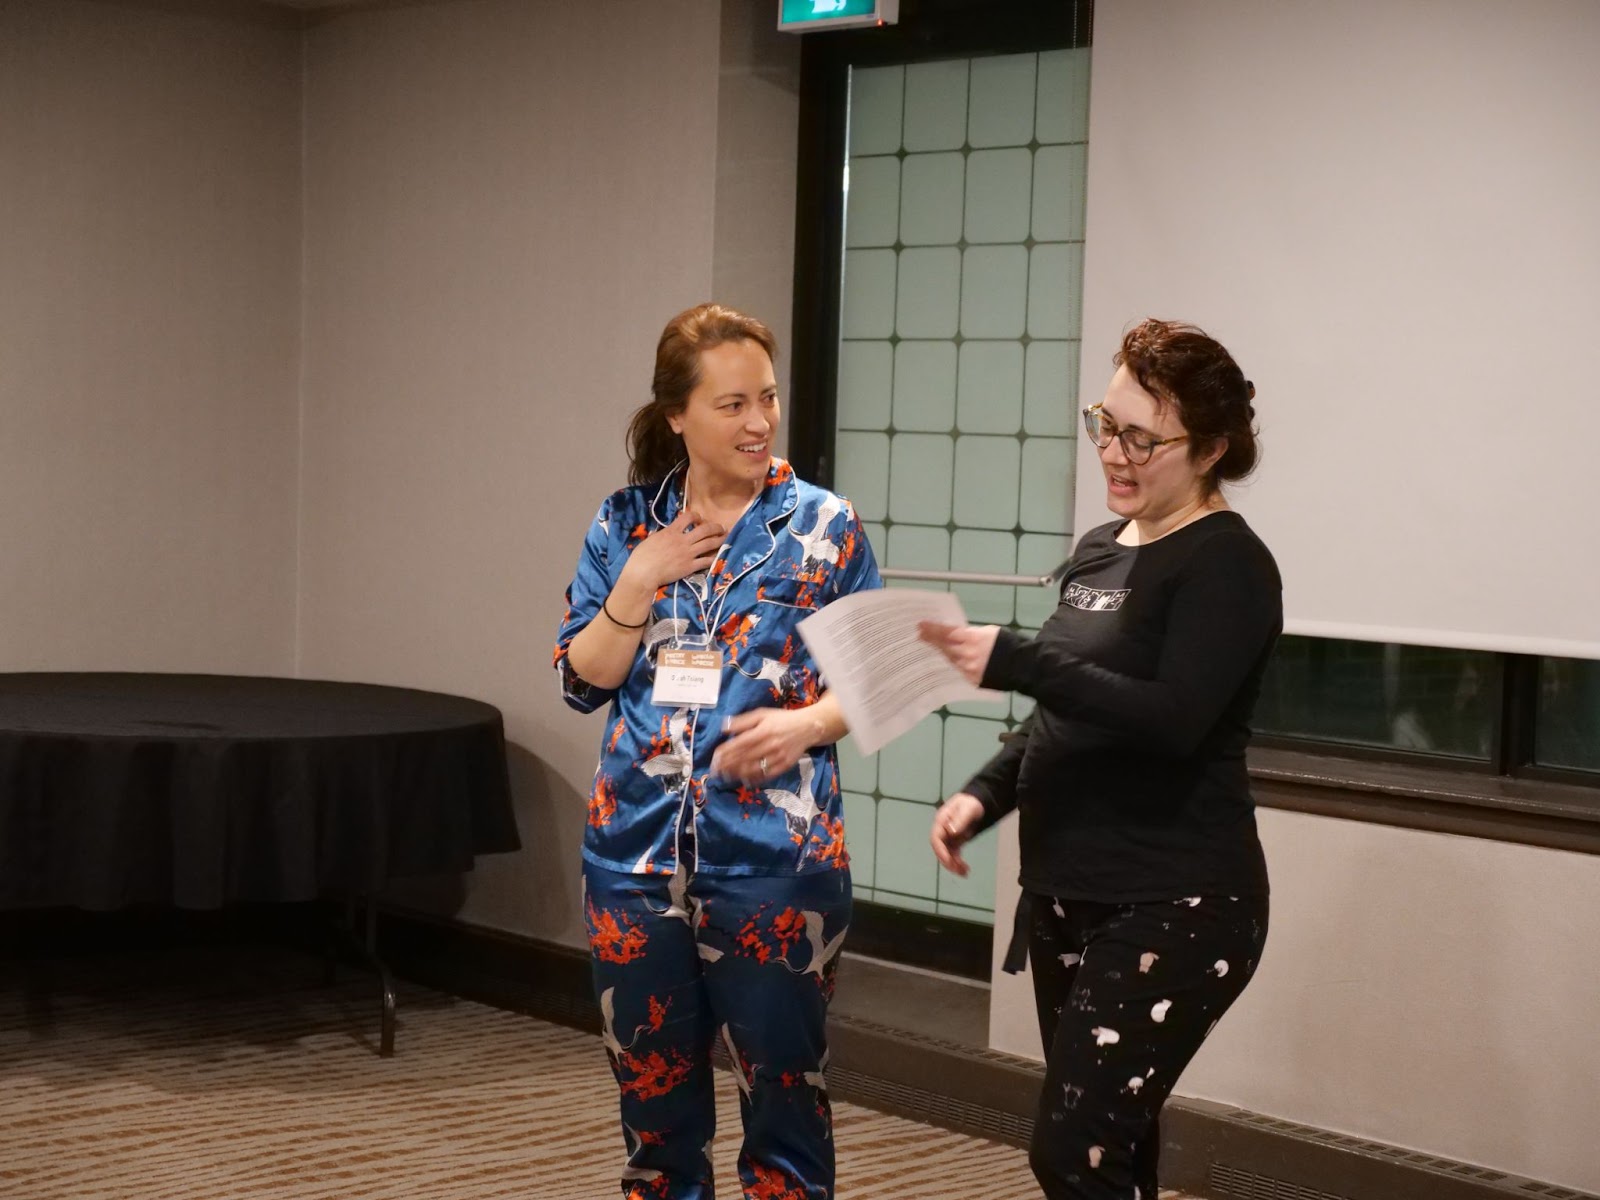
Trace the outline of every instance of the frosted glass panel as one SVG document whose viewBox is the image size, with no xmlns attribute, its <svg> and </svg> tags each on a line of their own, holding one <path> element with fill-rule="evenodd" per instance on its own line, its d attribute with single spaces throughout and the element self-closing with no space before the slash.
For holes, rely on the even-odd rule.
<svg viewBox="0 0 1600 1200">
<path fill-rule="evenodd" d="M 889 514 L 893 521 L 929 524 L 946 524 L 951 516 L 953 477 L 954 439 L 947 435 L 909 433 L 894 435 L 890 461 Z"/>
<path fill-rule="evenodd" d="M 1024 443 L 1022 451 L 1022 479 L 1020 524 L 1026 531 L 1065 533 L 1070 531 L 1073 482 L 1073 466 L 1076 444 L 1073 439 L 1033 438 Z"/>
<path fill-rule="evenodd" d="M 1032 138 L 1038 55 L 1032 53 L 983 58 L 972 61 L 970 79 L 970 110 L 968 122 L 968 141 L 972 147 L 1025 146 Z"/>
<path fill-rule="evenodd" d="M 1068 552 L 1076 442 L 1089 67 L 1087 51 L 1063 51 L 854 70 L 851 76 L 849 165 L 834 452 L 835 486 L 855 501 L 874 550 L 885 567 L 1041 576 L 1057 567 Z M 1014 697 L 999 702 L 954 704 L 869 760 L 841 745 L 847 826 L 859 899 L 979 921 L 993 921 L 994 838 L 967 847 L 973 874 L 963 881 L 937 871 L 926 841 L 931 808 L 997 748 L 996 734 L 1026 716 L 1031 702 Z M 1059 596 L 1051 589 L 893 580 L 890 586 L 954 590 L 972 620 L 1034 631 L 1055 609 Z"/>
<path fill-rule="evenodd" d="M 849 168 L 849 188 L 846 223 L 846 245 L 851 247 L 892 246 L 898 236 L 900 199 L 900 160 L 892 156 L 851 160 Z"/>
<path fill-rule="evenodd" d="M 947 570 L 950 564 L 950 531 L 943 527 L 897 523 L 888 531 L 888 552 L 885 565 L 906 569 L 929 570 Z"/>
<path fill-rule="evenodd" d="M 842 335 L 847 338 L 887 338 L 895 333 L 896 275 L 896 254 L 891 250 L 855 250 L 845 253 L 843 293 Z"/>
<path fill-rule="evenodd" d="M 1088 137 L 1090 51 L 1085 48 L 1047 52 L 1039 54 L 1036 138 L 1041 143 L 1084 142 Z"/>
<path fill-rule="evenodd" d="M 961 436 L 956 442 L 956 462 L 954 518 L 959 526 L 1011 530 L 1016 526 L 1018 511 L 1018 481 L 1021 444 L 1015 437 L 977 436 Z"/>
<path fill-rule="evenodd" d="M 890 423 L 893 373 L 893 347 L 890 342 L 844 342 L 841 346 L 836 419 L 841 429 L 881 430 Z"/>
<path fill-rule="evenodd" d="M 877 755 L 864 756 L 859 753 L 854 737 L 848 735 L 836 744 L 841 784 L 844 788 L 868 795 L 875 790 L 877 782 Z"/>
<path fill-rule="evenodd" d="M 1042 575 L 1055 569 L 1067 560 L 1071 552 L 1071 539 L 1067 537 L 1036 534 L 1022 534 L 1018 540 L 1018 573 Z M 1059 590 L 1045 588 L 1019 589 L 1017 599 L 1017 623 L 1026 628 L 1037 629 L 1054 612 L 1059 602 Z M 1013 712 L 1016 713 L 1016 702 L 1013 698 Z"/>
<path fill-rule="evenodd" d="M 887 561 L 887 527 L 883 524 L 863 520 L 862 524 L 864 531 L 873 550 L 876 561 L 882 563 Z"/>
<path fill-rule="evenodd" d="M 968 64 L 964 59 L 913 65 L 906 68 L 906 93 L 903 144 L 906 151 L 956 150 L 963 146 L 966 137 Z"/>
<path fill-rule="evenodd" d="M 876 854 L 876 802 L 872 795 L 844 790 L 841 795 L 845 827 L 847 851 L 851 860 L 852 887 L 872 887 Z M 841 778 L 848 778 L 841 769 Z"/>
<path fill-rule="evenodd" d="M 1086 185 L 1086 145 L 1041 147 L 1033 157 L 1032 236 L 1039 241 L 1084 240 Z"/>
<path fill-rule="evenodd" d="M 835 488 L 849 498 L 863 521 L 881 520 L 888 514 L 888 480 L 881 467 L 890 449 L 890 439 L 886 434 L 872 433 L 840 432 L 835 440 Z"/>
<path fill-rule="evenodd" d="M 1026 350 L 1024 428 L 1029 435 L 1066 436 L 1076 434 L 1082 405 L 1077 402 L 1079 371 L 1079 342 L 1041 341 L 1032 341 Z"/>
<path fill-rule="evenodd" d="M 948 432 L 954 426 L 957 348 L 950 341 L 903 341 L 896 347 L 893 392 L 893 423 L 897 430 Z"/>
<path fill-rule="evenodd" d="M 951 568 L 958 571 L 1010 574 L 1016 573 L 1016 535 L 1010 532 L 958 529 L 951 536 Z M 1014 616 L 1015 588 L 995 585 L 955 584 L 951 588 L 960 598 L 969 620 L 976 623 L 1010 624 Z M 993 713 L 995 705 L 985 702 L 978 711 Z M 958 497 L 961 495 L 958 468 Z"/>
<path fill-rule="evenodd" d="M 879 801 L 877 833 L 878 854 L 874 882 L 877 902 L 929 912 L 934 911 L 939 868 L 928 842 L 933 810 L 926 805 L 886 798 Z"/>
<path fill-rule="evenodd" d="M 1081 243 L 1036 245 L 1032 250 L 1028 281 L 1028 333 L 1035 338 L 1070 338 L 1078 336 L 1081 326 L 1082 271 L 1083 247 Z"/>
<path fill-rule="evenodd" d="M 1033 154 L 1027 149 L 973 151 L 967 162 L 965 217 L 965 236 L 970 243 L 1018 243 L 1028 236 L 1033 195 Z"/>
<path fill-rule="evenodd" d="M 880 789 L 884 794 L 932 805 L 942 800 L 940 767 L 943 751 L 943 722 L 938 713 L 925 718 L 909 731 L 879 751 L 880 767 Z M 926 824 L 922 831 L 924 844 L 927 832 Z"/>
<path fill-rule="evenodd" d="M 897 331 L 901 338 L 951 338 L 957 333 L 960 298 L 961 259 L 959 251 L 953 248 L 908 249 L 901 252 L 897 304 Z"/>
<path fill-rule="evenodd" d="M 852 68 L 850 84 L 850 121 L 848 153 L 853 156 L 895 153 L 900 147 L 905 68 L 901 66 Z"/>
<path fill-rule="evenodd" d="M 951 716 L 947 718 L 944 742 L 943 791 L 947 796 L 961 789 L 975 773 L 1001 750 L 999 735 L 1006 732 L 1007 726 L 1003 721 Z"/>
<path fill-rule="evenodd" d="M 973 246 L 965 252 L 961 285 L 961 333 L 967 338 L 1020 338 L 1026 332 L 1025 321 L 1028 292 L 1028 251 L 1021 245 Z"/>
<path fill-rule="evenodd" d="M 905 158 L 902 174 L 903 184 L 900 199 L 900 238 L 905 245 L 955 245 L 961 237 L 963 216 L 965 161 L 960 153 L 914 154 Z"/>
<path fill-rule="evenodd" d="M 1016 434 L 1022 423 L 1022 412 L 1024 351 L 1020 343 L 1013 341 L 965 341 L 960 348 L 957 388 L 957 426 L 964 433 Z"/>
</svg>

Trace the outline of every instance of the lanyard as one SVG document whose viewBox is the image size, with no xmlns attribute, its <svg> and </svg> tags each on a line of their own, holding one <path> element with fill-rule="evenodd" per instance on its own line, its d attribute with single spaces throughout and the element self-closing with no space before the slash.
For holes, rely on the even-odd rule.
<svg viewBox="0 0 1600 1200">
<path fill-rule="evenodd" d="M 691 588 L 691 594 L 695 597 L 707 639 L 707 645 L 714 645 L 728 597 L 736 581 L 731 575 L 726 586 L 721 591 L 713 614 L 708 617 L 706 607 L 712 588 L 712 574 L 709 570 L 705 576 L 704 592 Z M 714 558 L 713 570 L 717 561 L 728 562 L 726 557 L 731 551 L 732 531 L 760 498 L 759 491 L 735 520 L 729 530 L 729 539 L 722 544 Z M 687 511 L 689 507 L 689 477 L 685 471 L 683 495 L 680 511 Z M 683 580 L 674 581 L 673 592 L 673 620 L 678 618 L 678 589 Z"/>
</svg>

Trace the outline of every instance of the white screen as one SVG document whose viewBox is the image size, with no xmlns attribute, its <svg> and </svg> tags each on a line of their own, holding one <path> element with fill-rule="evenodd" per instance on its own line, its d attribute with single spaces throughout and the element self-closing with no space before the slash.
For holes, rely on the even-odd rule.
<svg viewBox="0 0 1600 1200">
<path fill-rule="evenodd" d="M 1256 479 L 1231 498 L 1273 551 L 1283 572 L 1289 632 L 1600 659 L 1600 4 L 1590 0 L 1411 0 L 1218 0 L 1209 4 L 1119 0 L 1096 6 L 1092 68 L 1081 394 L 1086 405 L 1102 395 L 1123 329 L 1148 315 L 1194 321 L 1227 345 L 1255 384 L 1264 455 Z M 1080 532 L 1107 519 L 1101 472 L 1086 439 L 1080 443 L 1076 517 Z"/>
</svg>

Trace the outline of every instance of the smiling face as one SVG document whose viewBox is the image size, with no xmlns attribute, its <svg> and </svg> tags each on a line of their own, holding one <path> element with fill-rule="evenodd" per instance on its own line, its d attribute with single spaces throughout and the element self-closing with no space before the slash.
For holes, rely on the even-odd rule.
<svg viewBox="0 0 1600 1200">
<path fill-rule="evenodd" d="M 1144 388 L 1125 364 L 1115 372 L 1101 406 L 1106 433 L 1127 430 L 1153 440 L 1186 439 L 1158 446 L 1142 465 L 1131 462 L 1118 437 L 1112 436 L 1098 453 L 1107 484 L 1107 507 L 1118 516 L 1137 521 L 1145 530 L 1156 535 L 1209 498 L 1208 474 L 1227 444 L 1204 447 L 1198 457 L 1173 403 L 1163 403 Z"/>
<path fill-rule="evenodd" d="M 772 445 L 781 417 L 773 364 L 765 349 L 750 339 L 722 343 L 699 353 L 699 379 L 681 412 L 668 417 L 671 429 L 682 437 L 693 472 L 714 488 L 760 485 L 768 473 Z"/>
</svg>

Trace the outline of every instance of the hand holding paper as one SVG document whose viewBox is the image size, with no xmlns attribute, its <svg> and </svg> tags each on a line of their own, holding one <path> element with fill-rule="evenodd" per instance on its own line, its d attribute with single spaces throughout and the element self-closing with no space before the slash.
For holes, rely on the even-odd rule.
<svg viewBox="0 0 1600 1200">
<path fill-rule="evenodd" d="M 967 681 L 976 686 L 980 683 L 998 636 L 998 626 L 958 626 L 921 620 L 918 631 L 923 640 L 935 646 L 960 672 Z"/>
<path fill-rule="evenodd" d="M 1000 693 L 982 691 L 969 682 L 939 648 L 920 638 L 919 623 L 966 628 L 965 616 L 958 597 L 951 593 L 905 589 L 885 589 L 847 595 L 810 615 L 797 628 L 840 704 L 860 753 L 871 754 L 916 724 L 923 717 L 950 702 L 999 699 Z"/>
</svg>

